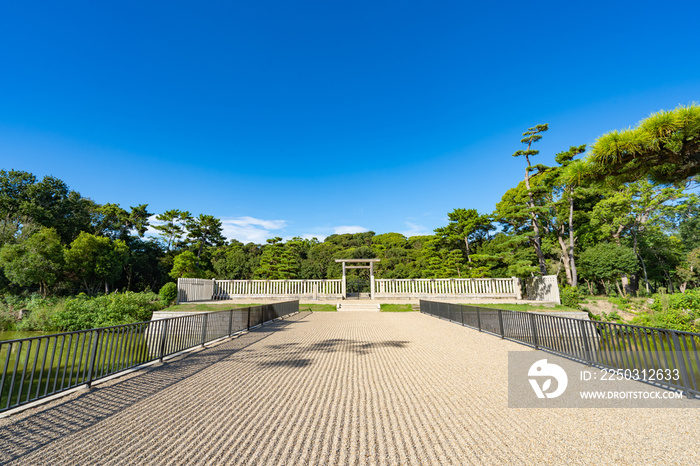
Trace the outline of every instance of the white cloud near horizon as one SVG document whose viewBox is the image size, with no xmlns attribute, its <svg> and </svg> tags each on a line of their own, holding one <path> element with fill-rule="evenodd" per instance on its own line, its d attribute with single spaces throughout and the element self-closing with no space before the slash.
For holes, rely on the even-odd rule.
<svg viewBox="0 0 700 466">
<path fill-rule="evenodd" d="M 399 233 L 403 234 L 405 237 L 409 238 L 412 236 L 417 236 L 430 235 L 434 233 L 422 225 L 406 221 L 405 224 L 408 228 L 408 229 Z"/>
<path fill-rule="evenodd" d="M 255 217 L 243 216 L 245 217 L 225 218 L 221 219 L 224 236 L 230 240 L 235 239 L 244 243 L 252 242 L 258 244 L 264 244 L 268 239 L 278 235 L 271 233 L 272 231 L 284 229 L 288 223 L 284 220 L 268 220 L 253 218 Z"/>
<path fill-rule="evenodd" d="M 283 230 L 287 225 L 287 220 L 270 220 L 260 219 L 248 216 L 241 217 L 224 217 L 220 219 L 222 226 L 223 235 L 229 240 L 235 239 L 244 243 L 252 242 L 258 244 L 265 244 L 266 240 L 275 236 L 282 236 L 272 233 L 276 230 Z M 152 225 L 160 225 L 164 223 L 157 220 L 155 215 L 148 218 L 150 225 L 145 233 L 149 236 L 157 236 L 158 232 Z"/>
</svg>

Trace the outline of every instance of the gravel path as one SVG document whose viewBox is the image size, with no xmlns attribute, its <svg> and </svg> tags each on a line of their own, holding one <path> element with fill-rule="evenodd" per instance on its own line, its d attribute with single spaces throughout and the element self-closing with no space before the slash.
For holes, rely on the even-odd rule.
<svg viewBox="0 0 700 466">
<path fill-rule="evenodd" d="M 691 409 L 508 409 L 507 405 L 507 351 L 524 351 L 523 346 L 418 313 L 357 313 L 302 313 L 178 360 L 160 365 L 3 420 L 0 426 L 0 463 L 15 464 L 424 464 L 515 463 L 631 464 L 670 463 L 700 464 L 696 440 L 700 435 L 700 411 Z"/>
</svg>

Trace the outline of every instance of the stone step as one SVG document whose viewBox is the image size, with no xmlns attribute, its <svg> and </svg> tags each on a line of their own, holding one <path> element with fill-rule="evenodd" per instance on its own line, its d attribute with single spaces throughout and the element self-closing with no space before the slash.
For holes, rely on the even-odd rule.
<svg viewBox="0 0 700 466">
<path fill-rule="evenodd" d="M 368 302 L 341 302 L 336 305 L 337 311 L 342 312 L 354 311 L 375 312 L 380 312 L 380 304 L 376 303 Z"/>
</svg>

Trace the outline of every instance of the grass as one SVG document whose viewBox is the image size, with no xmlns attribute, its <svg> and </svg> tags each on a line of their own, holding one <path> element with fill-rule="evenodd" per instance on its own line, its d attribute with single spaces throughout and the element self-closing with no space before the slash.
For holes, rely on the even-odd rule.
<svg viewBox="0 0 700 466">
<path fill-rule="evenodd" d="M 544 312 L 561 311 L 579 311 L 579 309 L 561 305 L 548 306 L 525 304 L 511 304 L 507 303 L 499 304 L 465 304 L 463 305 L 505 310 L 526 312 L 529 311 L 540 311 Z"/>
<path fill-rule="evenodd" d="M 193 303 L 189 304 L 184 304 L 169 306 L 161 311 L 188 312 L 211 312 L 243 308 L 261 305 L 256 303 L 250 304 L 231 303 L 223 304 L 202 304 Z"/>
<path fill-rule="evenodd" d="M 413 312 L 414 310 L 411 304 L 381 304 L 381 312 Z"/>
<path fill-rule="evenodd" d="M 307 311 L 316 312 L 336 312 L 337 310 L 336 306 L 332 304 L 299 304 L 299 312 Z"/>
</svg>

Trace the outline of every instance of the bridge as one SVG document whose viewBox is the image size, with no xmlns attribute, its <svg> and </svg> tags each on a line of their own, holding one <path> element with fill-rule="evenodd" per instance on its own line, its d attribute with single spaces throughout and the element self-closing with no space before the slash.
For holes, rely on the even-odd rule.
<svg viewBox="0 0 700 466">
<path fill-rule="evenodd" d="M 517 409 L 508 407 L 508 354 L 512 351 L 536 351 L 523 345 L 422 313 L 314 313 L 301 311 L 272 323 L 105 382 L 0 420 L 0 463 L 5 464 L 395 464 L 548 463 L 552 464 L 637 463 L 700 463 L 700 453 L 691 443 L 700 433 L 698 409 Z"/>
</svg>

